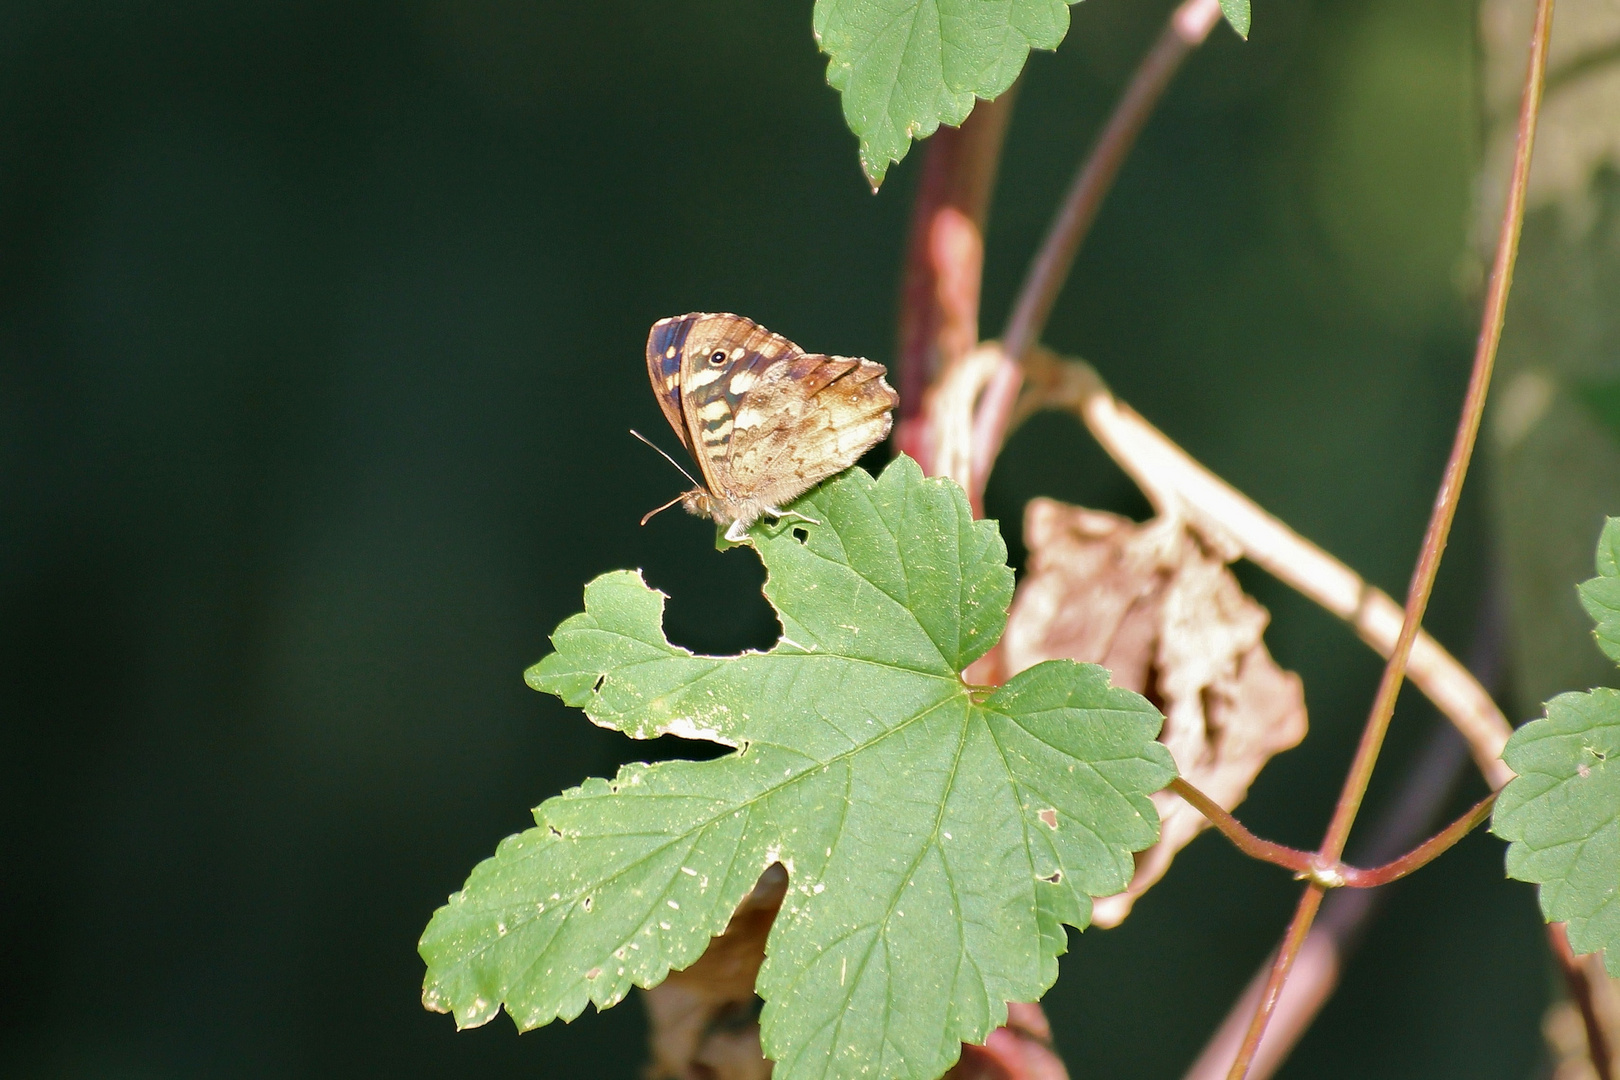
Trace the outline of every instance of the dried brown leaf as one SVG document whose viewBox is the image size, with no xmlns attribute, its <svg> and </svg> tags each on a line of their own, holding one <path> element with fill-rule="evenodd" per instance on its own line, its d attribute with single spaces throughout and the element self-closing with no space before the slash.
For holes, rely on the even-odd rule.
<svg viewBox="0 0 1620 1080">
<path fill-rule="evenodd" d="M 703 955 L 687 969 L 671 973 L 664 982 L 643 994 L 649 1017 L 650 1063 L 647 1070 L 648 1080 L 763 1080 L 771 1075 L 771 1063 L 761 1053 L 755 980 L 764 957 L 765 940 L 786 893 L 787 873 L 779 863 L 768 868 L 750 894 L 740 904 L 723 934 L 713 939 Z"/>
<path fill-rule="evenodd" d="M 754 984 L 764 957 L 766 939 L 786 892 L 787 873 L 779 863 L 770 867 L 738 908 L 723 934 L 713 939 L 700 960 L 643 994 L 649 1017 L 651 1059 L 646 1072 L 647 1080 L 767 1080 L 773 1067 L 762 1055 Z M 1068 1075 L 1051 1044 L 1051 1030 L 1040 1005 L 1011 1003 L 1007 1024 L 993 1032 L 982 1046 L 964 1046 L 962 1058 L 943 1080 L 1068 1080 Z"/>
<path fill-rule="evenodd" d="M 1143 693 L 1160 706 L 1167 718 L 1160 740 L 1171 750 L 1182 776 L 1230 810 L 1243 800 L 1256 774 L 1273 755 L 1298 744 L 1306 732 L 1306 712 L 1300 678 L 1278 667 L 1261 640 L 1270 615 L 1243 591 L 1225 563 L 1229 553 L 1214 551 L 1183 521 L 1162 517 L 1140 525 L 1122 517 L 1037 498 L 1026 509 L 1025 537 L 1030 569 L 1017 591 L 996 663 L 1007 676 L 1044 660 L 1066 658 L 1108 666 L 1114 685 Z M 1160 843 L 1136 855 L 1136 872 L 1126 892 L 1096 901 L 1092 923 L 1108 927 L 1121 922 L 1138 896 L 1165 874 L 1175 854 L 1206 825 L 1203 817 L 1176 796 L 1164 791 L 1153 797 L 1163 819 Z"/>
</svg>

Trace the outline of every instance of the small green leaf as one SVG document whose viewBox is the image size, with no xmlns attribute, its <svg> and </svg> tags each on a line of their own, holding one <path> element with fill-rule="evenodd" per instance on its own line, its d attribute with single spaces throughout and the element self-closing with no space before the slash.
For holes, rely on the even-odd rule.
<svg viewBox="0 0 1620 1080">
<path fill-rule="evenodd" d="M 1250 0 L 1220 0 L 1220 5 L 1223 15 L 1231 26 L 1243 39 L 1247 40 L 1250 31 L 1251 19 Z"/>
<path fill-rule="evenodd" d="M 1541 908 L 1546 922 L 1567 921 L 1571 947 L 1579 954 L 1597 951 L 1620 941 L 1620 789 L 1620 691 L 1599 689 L 1586 693 L 1564 693 L 1547 702 L 1545 718 L 1528 723 L 1512 735 L 1502 757 L 1519 775 L 1504 787 L 1493 812 L 1492 831 L 1508 842 L 1507 875 L 1538 884 Z M 1605 960 L 1611 974 L 1620 975 L 1620 950 L 1610 949 Z"/>
<path fill-rule="evenodd" d="M 671 732 L 736 748 L 716 761 L 626 765 L 612 781 L 592 780 L 536 808 L 537 827 L 506 840 L 434 917 L 423 937 L 424 1003 L 471 1027 L 505 1007 L 523 1030 L 612 1004 L 696 960 L 765 868 L 779 862 L 789 871 L 789 893 L 770 934 L 757 989 L 766 1000 L 761 1035 L 778 1080 L 886 1077 L 931 1080 L 1006 1019 L 1006 1002 L 1036 1000 L 1054 981 L 1068 926 L 1088 925 L 1092 898 L 1120 891 L 1158 828 L 1150 795 L 1175 776 L 1169 752 L 1154 740 L 1163 718 L 1142 696 L 1110 687 L 1105 669 L 1063 661 L 1036 665 L 992 693 L 966 686 L 959 673 L 1001 637 L 1013 582 L 995 523 L 973 520 L 961 489 L 900 457 L 876 480 L 855 468 L 794 504 L 813 524 L 791 519 L 749 534 L 769 573 L 765 593 L 780 615 L 784 636 L 769 652 L 705 658 L 668 643 L 662 630 L 663 598 L 632 572 L 607 573 L 586 587 L 586 611 L 565 621 L 552 636 L 556 651 L 527 672 L 530 684 L 582 708 L 594 722 L 643 738 Z"/>
<path fill-rule="evenodd" d="M 827 82 L 842 94 L 846 123 L 859 140 L 861 165 L 874 190 L 881 185 L 888 166 L 904 157 L 912 140 L 927 138 L 941 123 L 956 127 L 970 114 L 976 98 L 991 100 L 1007 90 L 1021 71 L 1030 49 L 1055 49 L 1068 31 L 1070 0 L 816 0 L 812 27 L 821 50 L 829 56 Z"/>
<path fill-rule="evenodd" d="M 1596 558 L 1597 577 L 1588 580 L 1579 586 L 1579 595 L 1583 605 L 1596 624 L 1594 635 L 1601 650 L 1613 660 L 1620 662 L 1620 518 L 1608 518 L 1599 541 Z"/>
</svg>

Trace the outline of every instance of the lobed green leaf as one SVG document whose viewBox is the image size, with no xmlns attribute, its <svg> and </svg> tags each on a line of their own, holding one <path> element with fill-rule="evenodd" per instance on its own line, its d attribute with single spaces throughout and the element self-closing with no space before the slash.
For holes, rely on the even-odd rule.
<svg viewBox="0 0 1620 1080">
<path fill-rule="evenodd" d="M 815 522 L 757 526 L 749 536 L 769 571 L 766 590 L 785 632 L 770 652 L 703 658 L 669 643 L 662 632 L 663 597 L 630 572 L 606 574 L 586 587 L 586 609 L 557 628 L 554 652 L 527 673 L 530 684 L 582 708 L 593 721 L 642 738 L 670 732 L 736 747 L 717 761 L 626 765 L 612 781 L 592 780 L 536 808 L 536 827 L 505 841 L 433 918 L 419 946 L 428 965 L 423 1002 L 471 1027 L 506 1009 L 523 1029 L 610 1005 L 696 960 L 764 870 L 779 862 L 789 871 L 789 893 L 771 931 L 757 989 L 766 1000 L 761 1034 L 779 1080 L 881 1076 L 930 1080 L 1006 1019 L 1006 1001 L 1036 1000 L 1054 981 L 1067 925 L 1085 927 L 1093 898 L 1123 889 L 1138 851 L 1157 838 L 1157 816 L 1148 796 L 1175 776 L 1170 754 L 1154 740 L 1163 718 L 1143 697 L 1111 687 L 1103 668 L 1066 662 L 1039 664 L 989 695 L 965 685 L 959 672 L 1000 638 L 1013 583 L 995 523 L 972 520 L 963 492 L 901 457 L 877 479 L 852 469 L 794 505 Z"/>
</svg>

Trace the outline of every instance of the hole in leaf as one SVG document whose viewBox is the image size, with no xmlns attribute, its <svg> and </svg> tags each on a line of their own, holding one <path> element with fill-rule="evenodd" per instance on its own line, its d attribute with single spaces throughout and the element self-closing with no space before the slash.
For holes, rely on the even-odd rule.
<svg viewBox="0 0 1620 1080">
<path fill-rule="evenodd" d="M 1059 884 L 1062 879 L 1062 872 L 1059 870 L 1048 876 L 1041 877 L 1040 880 L 1053 884 Z"/>
<path fill-rule="evenodd" d="M 560 838 L 562 836 L 561 831 L 548 823 L 547 828 L 552 835 Z"/>
<path fill-rule="evenodd" d="M 794 538 L 801 544 L 805 544 L 808 539 L 808 531 L 802 527 L 795 527 L 791 530 Z"/>
<path fill-rule="evenodd" d="M 593 693 L 600 691 L 605 682 L 606 676 L 603 672 L 594 682 L 592 689 Z"/>
<path fill-rule="evenodd" d="M 592 910 L 593 904 L 593 897 L 587 896 L 583 898 L 581 905 L 583 910 L 588 913 Z"/>
</svg>

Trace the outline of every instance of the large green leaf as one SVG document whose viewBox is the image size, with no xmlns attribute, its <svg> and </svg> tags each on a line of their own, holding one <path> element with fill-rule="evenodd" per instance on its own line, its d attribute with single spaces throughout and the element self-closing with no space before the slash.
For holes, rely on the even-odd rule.
<svg viewBox="0 0 1620 1080">
<path fill-rule="evenodd" d="M 813 21 L 818 46 L 829 56 L 827 82 L 841 92 L 846 123 L 859 140 L 861 165 L 875 191 L 890 164 L 903 159 L 912 140 L 929 137 L 940 124 L 959 125 L 970 113 L 976 99 L 994 99 L 1010 87 L 1022 69 L 1030 48 L 1055 49 L 1069 27 L 1068 0 L 816 0 Z"/>
<path fill-rule="evenodd" d="M 1067 925 L 1086 926 L 1092 898 L 1122 890 L 1132 872 L 1132 854 L 1155 840 L 1158 818 L 1148 797 L 1175 775 L 1169 752 L 1154 740 L 1162 718 L 1143 697 L 1110 687 L 1105 669 L 1068 662 L 1042 663 L 993 692 L 968 687 L 958 673 L 1000 638 L 1013 583 L 995 523 L 972 520 L 963 492 L 901 457 L 876 480 L 854 469 L 799 500 L 794 510 L 814 520 L 752 530 L 784 634 L 770 652 L 706 658 L 669 644 L 662 631 L 663 598 L 632 572 L 607 573 L 586 587 L 586 611 L 563 622 L 552 638 L 556 650 L 528 672 L 529 683 L 584 709 L 593 721 L 642 738 L 669 732 L 737 748 L 717 761 L 626 765 L 612 781 L 592 780 L 536 808 L 537 827 L 506 840 L 434 917 L 419 946 L 428 966 L 423 1001 L 467 1026 L 485 1023 L 504 1005 L 523 1030 L 609 1004 L 695 961 L 763 871 L 775 862 L 789 870 L 789 894 L 771 932 L 757 988 L 766 1001 L 761 1030 L 779 1080 L 837 1077 L 935 1077 L 1006 1018 L 1005 1002 L 1037 999 L 1054 980 Z"/>
<path fill-rule="evenodd" d="M 1523 726 L 1509 739 L 1502 758 L 1518 775 L 1503 788 L 1493 814 L 1492 830 L 1508 842 L 1507 875 L 1538 884 L 1541 907 L 1547 922 L 1567 921 L 1571 947 L 1580 954 L 1607 948 L 1606 963 L 1612 974 L 1620 975 L 1620 950 L 1608 948 L 1620 939 L 1620 691 L 1597 689 L 1584 693 L 1562 693 L 1545 704 L 1546 716 Z M 1581 599 L 1598 623 L 1596 637 L 1607 654 L 1620 659 L 1620 519 L 1610 518 L 1597 549 L 1598 576 L 1580 585 Z"/>
</svg>

